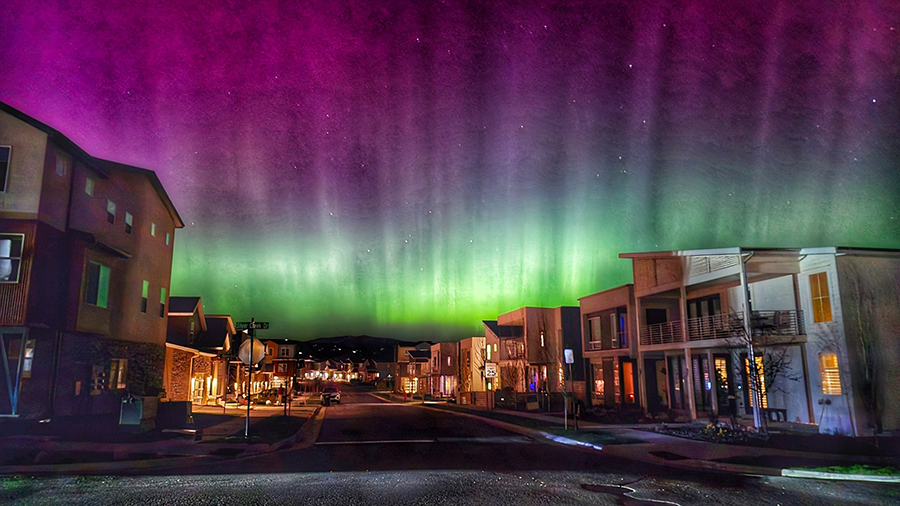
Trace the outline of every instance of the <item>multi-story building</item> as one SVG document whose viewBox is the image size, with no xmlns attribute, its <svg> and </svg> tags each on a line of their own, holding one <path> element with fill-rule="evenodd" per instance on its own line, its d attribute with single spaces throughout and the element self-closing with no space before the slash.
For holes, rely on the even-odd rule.
<svg viewBox="0 0 900 506">
<path fill-rule="evenodd" d="M 556 395 L 570 390 L 568 379 L 574 391 L 583 402 L 585 392 L 579 307 L 563 307 L 553 308 L 525 307 L 497 316 L 497 330 L 490 332 L 501 341 L 501 366 L 501 384 L 517 389 L 521 387 L 520 364 L 525 366 L 524 385 L 526 392 L 539 394 L 536 400 L 542 409 L 562 409 L 562 395 Z M 564 353 L 566 349 L 572 349 L 574 361 L 571 365 L 572 375 L 570 379 Z M 537 408 L 533 404 L 528 408 Z M 548 407 L 547 402 L 553 402 Z"/>
<path fill-rule="evenodd" d="M 637 361 L 638 344 L 633 337 L 634 326 L 631 317 L 634 313 L 634 287 L 630 284 L 580 298 L 581 320 L 584 356 L 589 362 L 586 372 L 589 403 L 594 406 L 601 406 L 610 409 L 632 406 L 639 407 L 638 388 L 639 383 Z M 656 387 L 648 385 L 648 390 Z"/>
<path fill-rule="evenodd" d="M 458 344 L 459 369 L 458 382 L 460 394 L 457 402 L 482 406 L 487 406 L 492 397 L 491 393 L 500 388 L 499 367 L 500 350 L 499 345 L 499 339 L 487 328 L 484 337 L 472 337 L 461 340 Z"/>
<path fill-rule="evenodd" d="M 125 393 L 153 397 L 161 390 L 174 231 L 184 225 L 154 172 L 92 157 L 56 130 L 0 102 L 0 346 L 5 366 L 0 372 L 0 415 L 30 418 L 78 415 L 93 416 L 118 413 Z"/>
<path fill-rule="evenodd" d="M 900 388 L 900 340 L 896 339 L 900 321 L 900 252 L 833 247 L 796 249 L 725 249 L 621 254 L 634 262 L 634 326 L 638 330 L 637 364 L 640 381 L 638 401 L 649 412 L 671 410 L 692 419 L 713 416 L 751 417 L 756 424 L 764 420 L 813 424 L 823 433 L 865 435 L 879 430 L 900 430 L 900 401 L 886 393 Z"/>
<path fill-rule="evenodd" d="M 430 367 L 431 342 L 424 341 L 413 345 L 397 345 L 396 351 L 395 391 L 410 394 L 419 394 L 424 395 L 428 390 L 428 378 Z"/>
<path fill-rule="evenodd" d="M 429 392 L 432 398 L 447 398 L 456 396 L 458 379 L 458 344 L 453 342 L 442 342 L 431 345 L 431 366 L 429 372 Z"/>
</svg>

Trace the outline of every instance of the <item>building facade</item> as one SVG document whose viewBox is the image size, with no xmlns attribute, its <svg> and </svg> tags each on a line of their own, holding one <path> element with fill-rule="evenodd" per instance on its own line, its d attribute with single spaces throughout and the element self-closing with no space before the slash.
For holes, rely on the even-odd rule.
<svg viewBox="0 0 900 506">
<path fill-rule="evenodd" d="M 6 366 L 0 374 L 0 416 L 32 417 L 117 415 L 123 395 L 156 396 L 161 391 L 174 232 L 184 225 L 154 172 L 92 157 L 54 129 L 6 105 L 0 104 L 0 303 L 0 347 Z"/>
</svg>

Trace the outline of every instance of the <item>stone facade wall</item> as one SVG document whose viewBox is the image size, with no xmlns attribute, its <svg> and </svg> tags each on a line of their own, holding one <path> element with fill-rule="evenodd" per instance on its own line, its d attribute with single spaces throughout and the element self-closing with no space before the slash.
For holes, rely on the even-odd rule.
<svg viewBox="0 0 900 506">
<path fill-rule="evenodd" d="M 172 354 L 171 365 L 171 369 L 169 372 L 169 391 L 167 391 L 167 399 L 173 401 L 191 401 L 190 385 L 191 373 L 191 360 L 194 354 L 170 348 L 166 352 Z"/>
</svg>

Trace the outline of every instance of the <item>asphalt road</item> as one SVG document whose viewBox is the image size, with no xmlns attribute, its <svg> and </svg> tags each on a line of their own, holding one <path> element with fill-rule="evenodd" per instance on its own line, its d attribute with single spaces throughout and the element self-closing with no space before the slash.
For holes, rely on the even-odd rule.
<svg viewBox="0 0 900 506">
<path fill-rule="evenodd" d="M 0 503 L 20 505 L 93 504 L 318 504 L 420 504 L 424 505 L 457 504 L 623 504 L 627 505 L 690 504 L 765 505 L 900 504 L 900 487 L 857 483 L 830 483 L 784 478 L 749 478 L 726 475 L 687 474 L 610 457 L 603 452 L 561 447 L 531 440 L 487 424 L 481 420 L 417 406 L 388 403 L 368 393 L 343 386 L 342 403 L 328 407 L 316 444 L 308 448 L 283 450 L 273 454 L 214 463 L 206 461 L 178 470 L 153 471 L 157 476 L 30 478 L 0 478 Z"/>
</svg>

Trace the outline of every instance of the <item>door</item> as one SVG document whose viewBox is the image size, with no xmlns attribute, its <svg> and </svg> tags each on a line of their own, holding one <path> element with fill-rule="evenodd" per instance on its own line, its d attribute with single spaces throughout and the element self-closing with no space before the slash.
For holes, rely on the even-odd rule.
<svg viewBox="0 0 900 506">
<path fill-rule="evenodd" d="M 715 380 L 716 386 L 718 413 L 721 415 L 728 416 L 736 414 L 736 403 L 734 397 L 734 384 L 731 359 L 730 355 L 726 354 L 715 354 L 714 359 Z"/>
</svg>

